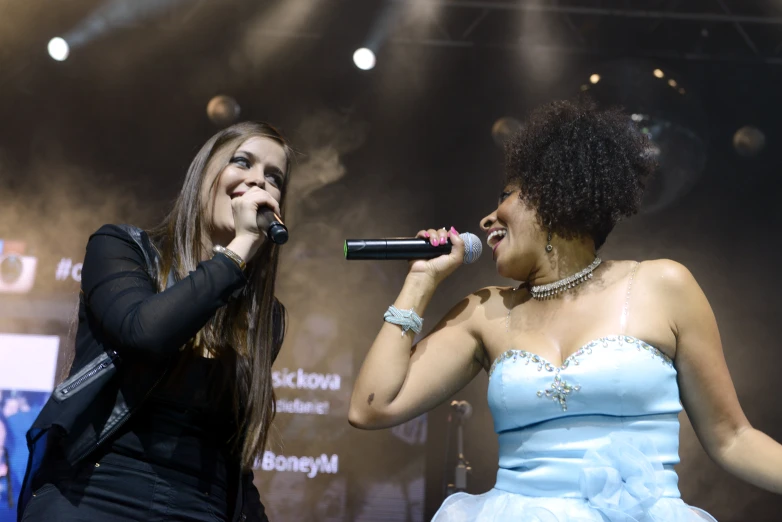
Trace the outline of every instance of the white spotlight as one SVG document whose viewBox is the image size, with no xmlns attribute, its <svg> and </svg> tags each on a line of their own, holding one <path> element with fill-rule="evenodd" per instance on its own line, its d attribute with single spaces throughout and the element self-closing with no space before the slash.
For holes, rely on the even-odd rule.
<svg viewBox="0 0 782 522">
<path fill-rule="evenodd" d="M 63 61 L 68 58 L 69 52 L 69 47 L 67 42 L 63 38 L 59 37 L 55 37 L 50 40 L 47 47 L 48 52 L 53 59 L 59 61 Z"/>
<path fill-rule="evenodd" d="M 375 67 L 376 62 L 376 58 L 374 52 L 367 48 L 360 48 L 354 52 L 353 56 L 353 60 L 355 64 L 359 69 L 364 70 L 369 70 Z"/>
<path fill-rule="evenodd" d="M 601 77 L 599 74 L 592 74 L 590 77 L 590 81 L 592 84 L 596 84 L 600 81 Z"/>
</svg>

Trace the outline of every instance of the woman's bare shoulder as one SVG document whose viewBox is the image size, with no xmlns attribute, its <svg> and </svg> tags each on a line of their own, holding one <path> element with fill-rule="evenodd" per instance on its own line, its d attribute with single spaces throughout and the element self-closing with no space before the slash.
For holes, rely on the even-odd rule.
<svg viewBox="0 0 782 522">
<path fill-rule="evenodd" d="M 669 259 L 656 259 L 642 262 L 639 269 L 639 275 L 644 278 L 645 282 L 653 286 L 664 290 L 673 291 L 686 291 L 698 286 L 694 277 L 687 267 L 676 261 Z"/>
</svg>

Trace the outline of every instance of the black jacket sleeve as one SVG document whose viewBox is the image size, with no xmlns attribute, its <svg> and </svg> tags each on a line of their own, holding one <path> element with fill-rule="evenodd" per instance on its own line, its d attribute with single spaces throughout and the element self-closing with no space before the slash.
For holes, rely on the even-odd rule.
<svg viewBox="0 0 782 522">
<path fill-rule="evenodd" d="M 157 292 L 156 283 L 149 274 L 143 253 L 133 239 L 122 228 L 106 224 L 90 237 L 82 270 L 82 288 L 88 312 L 103 336 L 119 350 L 132 351 L 136 354 L 157 357 L 172 355 L 201 329 L 219 308 L 227 303 L 232 293 L 246 284 L 246 279 L 236 264 L 224 255 L 219 255 L 198 265 L 195 271 L 162 292 Z"/>
</svg>

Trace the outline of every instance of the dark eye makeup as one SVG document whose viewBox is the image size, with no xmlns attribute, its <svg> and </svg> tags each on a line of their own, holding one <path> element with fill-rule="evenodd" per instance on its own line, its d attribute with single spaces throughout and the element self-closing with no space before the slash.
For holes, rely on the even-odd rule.
<svg viewBox="0 0 782 522">
<path fill-rule="evenodd" d="M 282 173 L 276 168 L 266 173 L 266 177 L 270 178 L 273 184 L 277 187 L 281 187 L 284 181 L 284 177 Z"/>
<path fill-rule="evenodd" d="M 233 156 L 235 157 L 231 158 L 230 162 L 233 163 L 237 164 L 245 168 L 250 168 L 251 164 L 250 160 L 247 158 L 243 156 Z"/>
<path fill-rule="evenodd" d="M 281 187 L 284 182 L 284 175 L 277 167 L 272 167 L 267 169 L 264 175 L 273 184 L 277 187 Z M 245 169 L 249 169 L 253 167 L 253 162 L 250 158 L 240 155 L 238 155 L 231 158 L 230 163 L 238 165 Z"/>
</svg>

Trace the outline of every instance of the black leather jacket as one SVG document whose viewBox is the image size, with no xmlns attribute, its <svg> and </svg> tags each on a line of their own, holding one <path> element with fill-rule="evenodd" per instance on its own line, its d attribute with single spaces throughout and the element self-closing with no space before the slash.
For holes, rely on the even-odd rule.
<svg viewBox="0 0 782 522">
<path fill-rule="evenodd" d="M 47 446 L 55 438 L 69 464 L 75 466 L 103 445 L 138 409 L 167 373 L 169 366 L 166 359 L 158 360 L 118 353 L 111 345 L 111 341 L 96 334 L 95 340 L 78 350 L 68 378 L 57 386 L 28 433 L 27 438 L 30 455 L 18 502 L 18 517 L 20 521 L 26 505 L 30 498 L 37 474 L 44 460 Z M 239 475 L 232 520 L 268 521 L 257 491 L 252 482 L 253 472 L 242 472 L 238 461 L 230 464 Z M 113 227 L 116 231 L 123 231 L 136 243 L 143 254 L 148 274 L 153 280 L 157 279 L 158 262 L 157 251 L 145 233 L 136 227 L 122 225 Z M 80 295 L 79 312 L 79 324 L 95 322 L 95 318 L 86 311 L 85 295 Z M 89 324 L 90 330 L 100 331 L 99 325 Z M 174 284 L 174 277 L 169 277 L 169 287 Z"/>
</svg>

